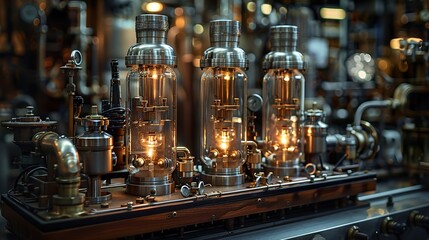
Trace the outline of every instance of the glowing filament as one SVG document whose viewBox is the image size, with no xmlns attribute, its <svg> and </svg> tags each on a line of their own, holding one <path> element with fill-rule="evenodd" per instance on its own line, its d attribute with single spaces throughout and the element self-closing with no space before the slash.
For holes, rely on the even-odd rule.
<svg viewBox="0 0 429 240">
<path fill-rule="evenodd" d="M 227 150 L 229 147 L 230 137 L 229 133 L 227 129 L 222 129 L 221 135 L 220 138 L 220 148 L 224 150 Z"/>
<path fill-rule="evenodd" d="M 151 145 L 156 145 L 158 141 L 157 140 L 155 135 L 149 135 L 148 138 L 148 144 Z"/>
<path fill-rule="evenodd" d="M 152 133 L 150 134 L 144 138 L 141 139 L 141 143 L 146 149 L 146 153 L 148 158 L 152 158 L 155 157 L 156 153 L 156 148 L 161 146 L 162 144 L 163 143 L 159 141 L 157 137 L 154 133 Z"/>
<path fill-rule="evenodd" d="M 282 145 L 283 144 L 284 146 L 288 145 L 289 140 L 288 142 L 289 137 L 286 129 L 282 129 L 281 131 L 281 135 L 280 140 Z"/>
<path fill-rule="evenodd" d="M 284 78 L 285 81 L 290 81 L 290 77 L 289 74 L 286 74 Z"/>
<path fill-rule="evenodd" d="M 152 158 L 154 154 L 154 149 L 153 148 L 149 148 L 147 152 L 147 156 L 150 158 Z"/>
</svg>

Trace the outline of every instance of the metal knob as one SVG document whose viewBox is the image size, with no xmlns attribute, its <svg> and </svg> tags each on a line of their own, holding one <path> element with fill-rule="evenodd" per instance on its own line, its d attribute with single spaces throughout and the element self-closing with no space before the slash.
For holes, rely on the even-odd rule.
<svg viewBox="0 0 429 240">
<path fill-rule="evenodd" d="M 429 217 L 422 214 L 417 211 L 412 211 L 409 216 L 408 221 L 411 226 L 416 226 L 426 228 L 424 229 L 429 230 Z"/>
<path fill-rule="evenodd" d="M 390 217 L 386 217 L 382 223 L 381 230 L 384 234 L 387 234 L 400 235 L 406 231 L 407 227 L 408 226 L 404 223 L 399 223 L 395 221 Z"/>
<path fill-rule="evenodd" d="M 191 188 L 187 185 L 183 185 L 180 190 L 181 195 L 184 197 L 189 197 L 191 192 Z"/>
<path fill-rule="evenodd" d="M 368 240 L 369 238 L 370 237 L 366 234 L 361 232 L 360 231 L 359 227 L 355 226 L 352 226 L 348 231 L 347 236 L 347 240 Z"/>
</svg>

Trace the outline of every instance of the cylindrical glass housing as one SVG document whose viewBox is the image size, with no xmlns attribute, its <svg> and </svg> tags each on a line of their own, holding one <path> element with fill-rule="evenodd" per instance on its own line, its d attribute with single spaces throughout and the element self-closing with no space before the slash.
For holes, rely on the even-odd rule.
<svg viewBox="0 0 429 240">
<path fill-rule="evenodd" d="M 201 61 L 201 66 L 204 70 L 201 79 L 201 120 L 202 130 L 201 149 L 202 149 L 200 157 L 204 164 L 203 180 L 214 185 L 237 185 L 244 183 L 244 176 L 242 168 L 246 158 L 246 142 L 247 94 L 247 76 L 243 69 L 247 68 L 248 62 L 244 51 L 238 48 L 238 42 L 240 31 L 240 23 L 236 21 L 226 20 L 211 21 L 210 30 L 211 43 L 212 47 L 206 50 Z"/>
<path fill-rule="evenodd" d="M 165 37 L 168 26 L 167 17 L 160 15 L 144 14 L 136 17 L 136 27 L 138 44 L 130 48 L 126 57 L 126 66 L 131 67 L 126 80 L 127 86 L 126 90 L 127 96 L 126 107 L 129 111 L 127 118 L 127 152 L 130 175 L 129 183 L 127 185 L 127 192 L 137 195 L 153 194 L 160 195 L 170 194 L 174 189 L 174 185 L 171 179 L 171 174 L 174 170 L 176 165 L 176 156 L 175 152 L 176 144 L 176 75 L 173 69 L 175 61 L 174 53 L 170 46 L 165 44 Z"/>
<path fill-rule="evenodd" d="M 130 141 L 129 145 L 130 149 L 129 159 L 132 167 L 139 168 L 140 172 L 136 175 L 144 174 L 148 176 L 152 175 L 151 170 L 165 174 L 171 173 L 174 169 L 175 163 L 175 158 L 174 149 L 176 145 L 175 126 L 176 104 L 175 87 L 176 77 L 173 70 L 169 66 L 155 65 L 140 65 L 132 68 L 127 77 L 128 83 L 127 89 L 130 114 L 130 122 L 129 126 L 130 134 Z M 141 170 L 149 170 L 146 172 L 142 173 Z M 153 164 L 153 169 L 150 168 Z"/>
<path fill-rule="evenodd" d="M 245 153 L 243 143 L 246 138 L 246 120 L 246 107 L 245 94 L 246 74 L 239 68 L 207 68 L 202 75 L 202 88 L 201 101 L 203 106 L 202 112 L 203 139 L 202 144 L 203 154 L 202 158 L 205 164 L 210 168 L 224 168 L 239 169 L 244 163 L 244 157 Z"/>
<path fill-rule="evenodd" d="M 264 64 L 264 68 L 267 72 L 263 80 L 263 96 L 264 102 L 263 113 L 263 125 L 262 136 L 267 145 L 264 153 L 266 160 L 264 167 L 267 172 L 272 172 L 277 176 L 297 176 L 299 173 L 299 161 L 303 153 L 301 128 L 304 105 L 305 78 L 301 72 L 305 66 L 300 52 L 296 52 L 297 26 L 276 26 L 271 28 L 271 40 L 273 48 L 271 52 L 265 56 Z"/>
</svg>

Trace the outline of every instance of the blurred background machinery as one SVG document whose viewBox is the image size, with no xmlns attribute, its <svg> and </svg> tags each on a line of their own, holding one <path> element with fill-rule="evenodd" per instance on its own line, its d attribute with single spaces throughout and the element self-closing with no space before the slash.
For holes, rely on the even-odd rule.
<svg viewBox="0 0 429 240">
<path fill-rule="evenodd" d="M 165 32 L 165 43 L 174 49 L 175 63 L 167 62 L 175 68 L 177 89 L 173 98 L 177 97 L 177 120 L 172 128 L 177 132 L 176 146 L 187 146 L 177 151 L 177 172 L 170 173 L 174 166 L 160 164 L 155 166 L 168 168 L 168 187 L 172 187 L 171 177 L 182 187 L 181 195 L 197 197 L 204 192 L 204 184 L 192 172 L 203 168 L 205 164 L 197 157 L 209 152 L 201 142 L 206 123 L 202 119 L 200 103 L 203 99 L 200 78 L 212 62 L 201 60 L 211 46 L 210 21 L 226 19 L 240 22 L 239 46 L 247 64 L 236 66 L 245 68 L 247 91 L 246 131 L 247 139 L 247 160 L 242 169 L 238 164 L 240 181 L 254 181 L 256 186 L 271 183 L 271 176 L 262 170 L 268 166 L 276 173 L 292 161 L 279 161 L 269 155 L 277 150 L 274 141 L 266 142 L 275 132 L 265 133 L 263 122 L 265 109 L 277 106 L 275 102 L 269 103 L 263 92 L 264 74 L 276 75 L 268 58 L 271 51 L 282 51 L 282 44 L 271 39 L 295 28 L 273 30 L 272 26 L 287 25 L 297 26 L 296 37 L 293 50 L 303 54 L 296 65 L 282 64 L 286 68 L 293 66 L 303 73 L 292 73 L 306 79 L 302 87 L 306 94 L 298 96 L 299 102 L 291 98 L 287 104 L 299 104 L 292 114 L 302 126 L 301 140 L 295 143 L 299 153 L 294 159 L 293 169 L 297 168 L 301 153 L 312 158 L 305 160 L 304 169 L 309 176 L 323 177 L 323 171 L 337 170 L 343 173 L 370 171 L 375 173 L 377 180 L 377 194 L 359 196 L 362 201 L 375 201 L 372 210 L 383 199 L 409 192 L 425 195 L 429 162 L 429 79 L 428 56 L 429 2 L 422 0 L 369 1 L 337 0 L 310 1 L 304 0 L 268 1 L 264 0 L 164 1 L 129 0 L 85 1 L 49 0 L 1 1 L 0 7 L 0 123 L 0 192 L 5 193 L 14 188 L 23 171 L 42 186 L 48 186 L 40 195 L 41 208 L 49 206 L 49 196 L 65 185 L 58 180 L 41 178 L 26 168 L 45 161 L 48 157 L 42 148 L 33 151 L 32 146 L 46 139 L 65 142 L 58 136 L 67 135 L 80 151 L 84 151 L 79 161 L 84 164 L 82 186 L 90 189 L 86 199 L 94 203 L 109 203 L 111 194 L 101 189 L 102 182 L 117 177 L 127 179 L 126 136 L 127 97 L 121 95 L 127 93 L 126 77 L 130 67 L 141 59 L 126 59 L 130 47 L 136 43 L 136 16 L 144 13 L 163 14 L 169 23 L 169 30 Z M 321 230 L 335 228 L 342 232 L 349 231 L 349 239 L 358 239 L 359 231 L 373 232 L 368 223 L 359 229 L 337 222 L 335 226 L 328 226 L 285 235 L 279 230 L 277 237 L 307 237 L 319 232 L 322 237 L 336 236 Z M 411 224 L 428 228 L 428 217 L 406 211 L 409 200 L 404 200 L 390 217 L 396 217 Z M 401 235 L 403 226 L 392 220 L 377 220 L 377 216 L 388 216 L 380 206 L 377 213 L 362 218 L 382 222 L 381 235 Z M 331 206 L 309 206 L 302 204 L 303 211 L 326 213 Z M 79 193 L 62 192 L 54 201 L 58 203 L 74 196 L 83 199 Z M 155 194 L 144 188 L 144 195 L 150 200 Z M 73 211 L 80 213 L 82 203 L 79 199 Z M 49 135 L 33 139 L 40 132 L 56 132 Z M 279 225 L 288 225 L 299 220 L 284 221 L 282 217 Z M 252 230 L 259 234 L 267 234 L 261 230 L 254 224 Z M 101 149 L 99 155 L 91 151 L 94 145 Z M 56 207 L 59 213 L 66 215 L 69 210 Z M 420 211 L 428 215 L 424 200 Z M 227 230 L 232 229 L 230 220 L 226 220 Z M 296 217 L 295 209 L 290 208 L 290 215 Z M 64 177 L 70 184 L 77 179 Z M 94 158 L 101 162 L 89 165 Z M 238 140 L 236 148 L 244 149 Z M 94 135 L 97 139 L 93 144 L 90 140 Z M 266 213 L 261 213 L 265 222 L 267 217 Z M 409 199 L 407 195 L 399 199 Z"/>
</svg>

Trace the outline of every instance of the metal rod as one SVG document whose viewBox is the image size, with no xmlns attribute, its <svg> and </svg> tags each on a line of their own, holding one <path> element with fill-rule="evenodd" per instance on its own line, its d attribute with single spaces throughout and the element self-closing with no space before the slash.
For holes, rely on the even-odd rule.
<svg viewBox="0 0 429 240">
<path fill-rule="evenodd" d="M 348 176 L 347 174 L 340 174 L 338 175 L 328 176 L 326 177 L 314 178 L 314 180 L 309 179 L 305 179 L 292 182 L 280 183 L 263 186 L 252 188 L 247 188 L 238 190 L 234 190 L 226 192 L 217 191 L 200 195 L 196 195 L 191 197 L 178 199 L 170 200 L 159 202 L 154 202 L 142 204 L 137 204 L 132 206 L 132 209 L 137 209 L 145 207 L 164 205 L 169 204 L 183 202 L 192 202 L 209 198 L 213 197 L 217 197 L 228 196 L 236 194 L 250 192 L 254 192 L 262 190 L 266 190 L 285 187 L 285 186 L 289 186 L 298 184 L 307 183 L 318 182 L 327 180 L 340 178 L 344 178 Z M 92 208 L 89 214 L 96 214 L 109 213 L 124 210 L 131 210 L 127 207 L 118 207 L 118 208 L 98 210 Z"/>
</svg>

